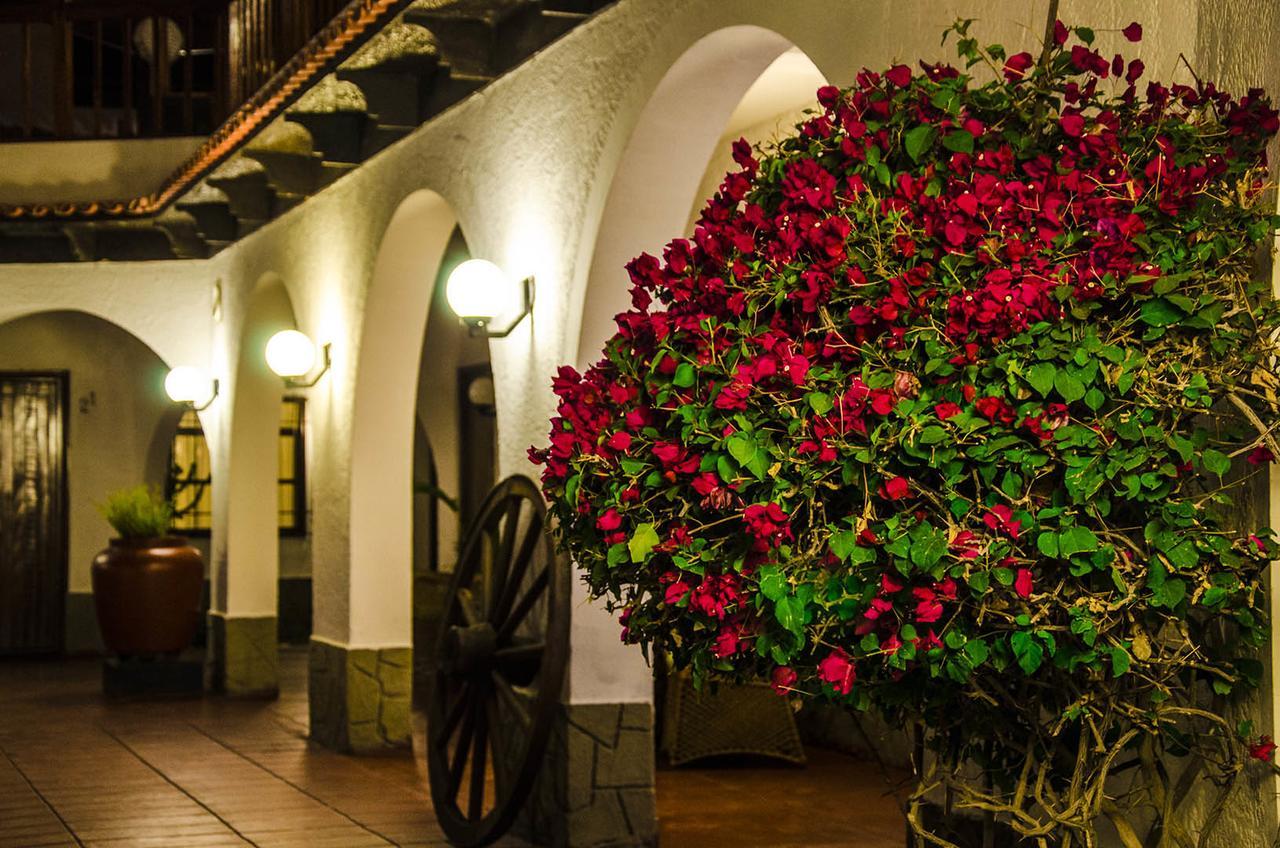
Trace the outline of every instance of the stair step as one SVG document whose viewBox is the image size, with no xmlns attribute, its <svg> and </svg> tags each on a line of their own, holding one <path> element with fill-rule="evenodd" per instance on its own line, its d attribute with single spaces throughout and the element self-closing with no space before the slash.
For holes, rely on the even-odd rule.
<svg viewBox="0 0 1280 848">
<path fill-rule="evenodd" d="M 40 232 L 0 233 L 0 263 L 45 263 L 76 262 L 81 258 L 75 249 L 70 238 L 61 231 Z"/>
<path fill-rule="evenodd" d="M 322 163 L 320 174 L 320 184 L 317 191 L 331 184 L 347 174 L 352 172 L 358 167 L 357 163 L 329 161 L 327 160 Z"/>
<path fill-rule="evenodd" d="M 285 120 L 299 124 L 306 128 L 311 135 L 314 149 L 321 154 L 325 161 L 356 163 L 363 161 L 364 134 L 371 119 L 366 111 L 334 111 L 312 112 L 294 110 L 286 113 Z"/>
<path fill-rule="evenodd" d="M 370 125 L 365 135 L 365 142 L 364 159 L 367 159 L 405 137 L 417 129 L 417 125 L 386 124 L 379 121 Z"/>
<path fill-rule="evenodd" d="M 424 96 L 422 109 L 424 121 L 430 119 L 461 101 L 493 80 L 493 76 L 452 72 L 438 77 L 436 82 Z"/>
<path fill-rule="evenodd" d="M 429 74 L 438 62 L 439 52 L 435 37 L 429 29 L 413 23 L 399 22 L 390 25 L 377 34 L 364 46 L 340 65 L 335 74 L 341 81 L 344 77 L 342 72 L 352 70 L 370 70 L 394 73 Z"/>
<path fill-rule="evenodd" d="M 274 196 L 272 214 L 273 219 L 286 213 L 303 202 L 308 196 L 301 194 L 277 191 Z"/>
<path fill-rule="evenodd" d="M 177 258 L 169 237 L 162 229 L 154 226 L 117 226 L 95 226 L 95 250 L 97 259 L 111 261 L 153 261 Z"/>
<path fill-rule="evenodd" d="M 516 46 L 528 28 L 535 25 L 540 15 L 540 7 L 529 0 L 458 0 L 458 2 L 439 7 L 414 5 L 405 11 L 404 20 L 426 27 L 435 35 L 442 58 L 458 71 L 470 74 L 496 74 L 518 63 Z"/>
<path fill-rule="evenodd" d="M 207 183 L 225 194 L 228 200 L 232 214 L 239 218 L 269 218 L 272 202 L 272 191 L 265 168 L 254 168 L 253 170 L 241 169 L 232 176 L 221 176 L 216 172 L 206 179 Z"/>
<path fill-rule="evenodd" d="M 175 205 L 178 209 L 191 215 L 195 220 L 198 231 L 206 240 L 223 239 L 231 240 L 237 237 L 238 225 L 235 217 L 230 210 L 230 204 L 224 200 L 207 199 L 189 200 L 178 200 Z"/>
<path fill-rule="evenodd" d="M 336 72 L 339 77 L 356 85 L 364 95 L 369 113 L 377 116 L 379 122 L 398 125 L 417 125 L 425 118 L 422 109 L 422 97 L 424 92 L 428 92 L 440 74 L 438 62 L 433 62 L 429 70 L 419 73 L 409 73 L 386 70 L 380 67 L 375 69 L 340 69 Z"/>
<path fill-rule="evenodd" d="M 244 155 L 262 163 L 267 173 L 269 182 L 277 195 L 277 203 L 273 203 L 273 213 L 280 214 L 276 209 L 280 195 L 305 196 L 314 193 L 319 186 L 319 177 L 323 159 L 319 154 L 312 152 L 305 153 L 283 150 L 250 148 L 245 150 Z"/>
</svg>

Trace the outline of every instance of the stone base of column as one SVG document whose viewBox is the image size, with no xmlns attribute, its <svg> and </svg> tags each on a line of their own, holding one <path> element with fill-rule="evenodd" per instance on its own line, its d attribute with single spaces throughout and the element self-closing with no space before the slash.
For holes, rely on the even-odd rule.
<svg viewBox="0 0 1280 848">
<path fill-rule="evenodd" d="M 350 648 L 313 637 L 310 643 L 309 684 L 310 737 L 326 747 L 342 752 L 360 754 L 384 753 L 411 747 L 412 647 L 371 649 Z"/>
<path fill-rule="evenodd" d="M 209 612 L 208 624 L 209 686 L 211 690 L 238 697 L 255 698 L 276 698 L 279 693 L 277 622 L 275 616 L 245 617 L 228 616 L 218 612 Z"/>
<path fill-rule="evenodd" d="M 515 831 L 536 844 L 567 848 L 634 848 L 657 845 L 654 757 L 653 709 L 649 703 L 560 705 L 548 753 L 548 760 Z"/>
</svg>

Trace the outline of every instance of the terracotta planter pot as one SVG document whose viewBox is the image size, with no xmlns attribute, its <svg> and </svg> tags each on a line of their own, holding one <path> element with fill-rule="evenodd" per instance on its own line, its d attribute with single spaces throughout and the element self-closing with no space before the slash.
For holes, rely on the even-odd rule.
<svg viewBox="0 0 1280 848">
<path fill-rule="evenodd" d="M 108 651 L 121 655 L 177 653 L 189 646 L 200 623 L 200 605 L 203 587 L 204 567 L 200 552 L 181 537 L 161 537 L 148 539 L 112 539 L 108 548 L 99 553 L 92 564 L 92 584 L 100 629 Z"/>
</svg>

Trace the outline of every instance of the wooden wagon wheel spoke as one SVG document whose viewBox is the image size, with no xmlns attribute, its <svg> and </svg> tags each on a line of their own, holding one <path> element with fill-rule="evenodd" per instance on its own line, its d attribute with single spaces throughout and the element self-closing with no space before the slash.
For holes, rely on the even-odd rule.
<svg viewBox="0 0 1280 848">
<path fill-rule="evenodd" d="M 469 626 L 473 626 L 482 622 L 485 618 L 476 603 L 474 595 L 471 589 L 463 588 L 457 591 L 457 606 L 462 614 L 464 622 Z"/>
<path fill-rule="evenodd" d="M 507 571 L 511 564 L 511 555 L 519 525 L 519 518 L 523 502 L 519 497 L 513 496 L 507 499 L 502 519 L 500 537 L 496 546 L 491 574 L 491 583 L 486 594 L 486 604 L 491 622 L 493 613 L 497 606 L 501 592 L 508 584 Z"/>
<path fill-rule="evenodd" d="M 461 782 L 474 732 L 477 713 L 476 709 L 468 709 L 466 713 L 458 741 L 451 755 L 448 778 L 449 796 L 450 800 L 456 804 L 457 797 L 461 787 Z"/>
<path fill-rule="evenodd" d="M 447 591 L 430 696 L 427 702 L 428 726 L 427 764 L 436 815 L 448 840 L 465 848 L 478 848 L 498 840 L 514 823 L 544 762 L 546 750 L 557 716 L 568 656 L 569 620 L 569 573 L 567 564 L 559 559 L 547 530 L 546 503 L 532 480 L 517 476 L 503 481 L 491 491 L 465 535 L 460 558 Z"/>
<path fill-rule="evenodd" d="M 492 676 L 493 683 L 499 696 L 506 704 L 522 725 L 528 726 L 533 722 L 525 704 L 515 690 L 512 684 L 495 671 Z"/>
<path fill-rule="evenodd" d="M 550 584 L 550 568 L 543 570 L 533 582 L 529 588 L 527 593 L 503 623 L 498 632 L 498 643 L 506 643 L 511 637 L 520 624 L 524 621 Z"/>
<path fill-rule="evenodd" d="M 472 687 L 466 683 L 459 688 L 457 697 L 453 704 L 445 715 L 442 727 L 442 737 L 446 740 L 451 737 L 459 722 L 465 713 L 472 696 Z"/>
<path fill-rule="evenodd" d="M 477 729 L 474 737 L 470 770 L 467 818 L 474 822 L 482 819 L 487 761 L 489 719 L 487 707 L 482 707 L 477 719 Z"/>
<path fill-rule="evenodd" d="M 543 539 L 543 514 L 536 512 L 531 518 L 518 552 L 516 553 L 504 592 L 492 609 L 490 621 L 496 627 L 506 620 L 518 593 L 526 571 L 536 552 L 539 541 Z"/>
</svg>

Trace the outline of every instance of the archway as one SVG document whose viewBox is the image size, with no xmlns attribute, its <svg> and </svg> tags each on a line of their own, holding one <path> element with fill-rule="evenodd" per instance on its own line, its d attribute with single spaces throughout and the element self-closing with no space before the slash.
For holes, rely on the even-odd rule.
<svg viewBox="0 0 1280 848">
<path fill-rule="evenodd" d="M 295 328 L 294 310 L 283 281 L 278 275 L 268 273 L 260 278 L 246 297 L 230 394 L 228 434 L 221 449 L 225 476 L 214 488 L 213 573 L 210 616 L 210 656 L 213 687 L 234 695 L 272 697 L 278 692 L 279 587 L 283 529 L 294 531 L 286 541 L 294 571 L 309 575 L 309 555 L 306 543 L 307 512 L 304 491 L 299 481 L 305 480 L 305 456 L 283 452 L 286 424 L 290 429 L 288 444 L 302 447 L 305 394 L 291 391 L 282 411 L 284 388 L 280 378 L 270 371 L 264 358 L 267 341 L 279 330 Z M 287 500 L 283 493 L 285 489 L 298 497 Z"/>
<path fill-rule="evenodd" d="M 362 752 L 410 744 L 410 697 L 412 685 L 415 442 L 418 436 L 418 388 L 426 330 L 435 306 L 433 282 L 440 276 L 458 222 L 450 205 L 437 193 L 423 189 L 407 196 L 398 206 L 382 238 L 365 298 L 354 386 L 350 465 L 349 559 L 345 573 L 340 569 L 317 570 L 314 576 L 316 605 L 311 657 L 311 736 L 334 748 Z M 362 698 L 375 707 L 375 720 L 331 708 L 333 703 L 352 703 Z M 448 405 L 447 399 L 432 395 L 431 402 Z M 432 444 L 438 461 L 441 446 Z"/>
<path fill-rule="evenodd" d="M 656 87 L 631 132 L 611 183 L 599 229 L 585 293 L 577 359 L 580 367 L 591 364 L 615 329 L 613 316 L 630 308 L 626 263 L 645 250 L 658 255 L 671 239 L 686 233 L 700 210 L 706 185 L 717 186 L 734 132 L 769 132 L 815 99 L 816 90 L 827 80 L 808 57 L 781 34 L 756 26 L 742 25 L 720 29 L 698 40 L 676 60 Z M 617 622 L 598 608 L 586 605 L 585 588 L 578 582 L 573 626 L 575 654 L 570 683 L 574 702 L 638 701 L 651 699 L 649 672 L 638 652 L 619 643 Z"/>
<path fill-rule="evenodd" d="M 22 531 L 0 522 L 0 537 L 37 539 L 41 548 L 40 581 L 28 584 L 5 578 L 8 597 L 20 607 L 0 606 L 0 634 L 38 633 L 38 641 L 26 648 L 80 653 L 101 649 L 90 587 L 90 562 L 113 533 L 96 508 L 110 491 L 143 484 L 161 488 L 167 473 L 167 451 L 157 450 L 155 434 L 172 422 L 173 407 L 162 389 L 167 364 L 141 339 L 111 321 L 80 311 L 50 311 L 31 314 L 0 324 L 0 355 L 6 408 L 0 411 L 0 453 L 9 455 L 0 492 L 18 483 L 30 510 L 5 510 L 9 520 L 24 520 Z M 54 381 L 47 391 L 14 389 L 15 384 L 40 374 Z M 15 427 L 16 400 L 22 405 L 24 426 Z M 25 471 L 12 462 L 16 452 L 24 458 Z M 19 613 L 27 619 L 22 628 L 12 624 Z M 28 472 L 41 469 L 62 480 Z"/>
</svg>

